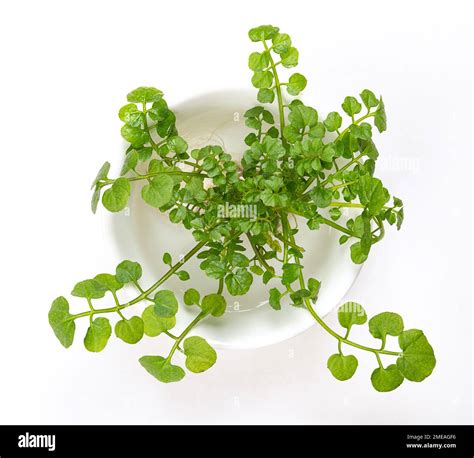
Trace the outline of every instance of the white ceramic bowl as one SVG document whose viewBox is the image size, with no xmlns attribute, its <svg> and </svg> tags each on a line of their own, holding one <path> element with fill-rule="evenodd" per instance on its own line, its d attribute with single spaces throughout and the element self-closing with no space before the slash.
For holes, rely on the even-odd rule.
<svg viewBox="0 0 474 458">
<path fill-rule="evenodd" d="M 242 297 L 227 296 L 228 308 L 224 316 L 217 318 L 210 317 L 199 324 L 195 331 L 217 347 L 243 349 L 260 347 L 277 343 L 301 333 L 313 325 L 315 321 L 306 310 L 294 307 L 283 301 L 282 310 L 276 312 L 268 305 L 268 292 L 273 284 L 283 290 L 275 281 L 263 286 L 259 276 L 254 276 L 254 282 L 248 294 Z M 140 197 L 140 184 L 135 181 L 129 208 L 124 212 L 107 216 L 106 224 L 112 232 L 121 258 L 139 261 L 143 265 L 144 277 L 144 287 L 150 285 L 166 271 L 161 257 L 165 251 L 170 252 L 176 260 L 196 244 L 190 232 L 180 226 L 169 222 L 168 216 L 145 204 Z M 248 108 L 257 105 L 254 91 L 233 90 L 209 93 L 186 101 L 171 108 L 176 112 L 179 134 L 189 143 L 190 149 L 212 144 L 220 145 L 238 160 L 246 148 L 243 139 L 249 131 L 244 122 L 243 114 Z M 318 231 L 310 231 L 303 220 L 298 220 L 300 231 L 297 235 L 297 243 L 306 249 L 303 261 L 305 276 L 320 279 L 322 285 L 316 309 L 323 317 L 339 304 L 356 278 L 361 266 L 353 264 L 350 258 L 348 245 L 340 246 L 338 242 L 340 233 L 324 225 Z M 206 277 L 199 267 L 200 260 L 194 259 L 183 267 L 191 274 L 191 280 L 183 282 L 176 277 L 171 278 L 163 287 L 175 291 L 180 299 L 187 288 L 195 287 L 203 294 L 215 292 L 217 281 Z M 196 314 L 196 308 L 182 305 L 177 316 L 177 332 L 185 327 Z"/>
</svg>

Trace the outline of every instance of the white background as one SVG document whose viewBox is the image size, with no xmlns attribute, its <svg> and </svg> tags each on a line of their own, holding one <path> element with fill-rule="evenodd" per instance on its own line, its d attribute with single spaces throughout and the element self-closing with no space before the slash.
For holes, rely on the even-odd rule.
<svg viewBox="0 0 474 458">
<path fill-rule="evenodd" d="M 75 1 L 18 1 L 0 4 L 1 85 L 0 114 L 2 167 L 0 363 L 0 423 L 314 423 L 318 424 L 471 423 L 472 324 L 471 319 L 471 122 L 471 37 L 467 2 L 331 2 L 275 1 L 241 2 Z M 422 384 L 406 383 L 394 393 L 380 394 L 371 389 L 369 377 L 374 364 L 370 355 L 360 355 L 360 367 L 354 379 L 343 384 L 334 380 L 325 367 L 327 357 L 336 349 L 334 340 L 316 327 L 284 343 L 252 351 L 221 351 L 217 365 L 208 373 L 189 376 L 179 384 L 159 385 L 138 366 L 136 359 L 144 353 L 143 348 L 112 342 L 105 352 L 97 355 L 84 351 L 80 335 L 71 349 L 62 349 L 47 324 L 47 314 L 52 298 L 68 292 L 75 281 L 112 268 L 119 259 L 106 249 L 101 217 L 94 217 L 89 210 L 89 184 L 99 166 L 107 159 L 118 165 L 121 155 L 120 122 L 115 114 L 128 91 L 139 85 L 154 85 L 164 90 L 170 105 L 210 89 L 249 87 L 248 54 L 255 48 L 247 39 L 248 28 L 269 22 L 290 33 L 301 54 L 299 70 L 309 78 L 305 99 L 323 112 L 338 109 L 344 97 L 367 87 L 384 95 L 389 118 L 388 131 L 377 139 L 383 162 L 378 173 L 389 188 L 406 202 L 406 221 L 401 232 L 390 230 L 364 267 L 349 297 L 364 304 L 371 315 L 389 309 L 403 314 L 407 327 L 423 327 L 436 350 L 439 362 L 433 375 Z M 158 345 L 149 339 L 146 348 Z"/>
</svg>

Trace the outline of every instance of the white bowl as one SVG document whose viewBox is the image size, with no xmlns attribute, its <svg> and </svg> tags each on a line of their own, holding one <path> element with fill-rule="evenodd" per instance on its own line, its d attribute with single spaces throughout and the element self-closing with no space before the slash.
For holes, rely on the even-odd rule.
<svg viewBox="0 0 474 458">
<path fill-rule="evenodd" d="M 210 317 L 200 323 L 193 333 L 203 336 L 212 344 L 221 348 L 248 349 L 274 344 L 292 337 L 306 330 L 314 324 L 314 320 L 306 310 L 289 305 L 288 301 L 282 301 L 282 310 L 276 312 L 268 305 L 268 291 L 273 286 L 283 289 L 275 280 L 264 286 L 259 276 L 254 276 L 253 286 L 247 295 L 236 297 L 226 295 L 228 306 L 226 313 L 220 318 Z M 136 260 L 142 264 L 144 275 L 144 286 L 149 286 L 167 270 L 162 261 L 162 254 L 168 250 L 176 261 L 196 244 L 190 232 L 168 220 L 168 216 L 145 204 L 141 199 L 139 190 L 142 185 L 135 181 L 129 207 L 126 211 L 108 216 L 106 222 L 111 230 L 122 259 Z M 232 90 L 210 93 L 190 99 L 172 108 L 176 114 L 179 133 L 188 142 L 191 149 L 211 144 L 221 145 L 238 160 L 246 148 L 243 140 L 249 131 L 244 122 L 243 112 L 257 104 L 254 91 Z M 304 220 L 297 218 L 300 231 L 297 235 L 297 243 L 305 248 L 303 263 L 305 276 L 319 279 L 322 283 L 319 298 L 315 308 L 320 315 L 324 316 L 340 303 L 359 273 L 361 266 L 351 262 L 348 245 L 340 246 L 338 240 L 341 234 L 328 226 L 322 226 L 319 230 L 309 231 Z M 182 268 L 191 274 L 190 281 L 182 282 L 175 276 L 166 282 L 163 288 L 175 291 L 179 300 L 185 290 L 191 287 L 198 289 L 203 295 L 216 291 L 217 281 L 207 278 L 199 268 L 200 260 L 194 258 Z M 196 314 L 197 308 L 181 305 L 177 318 L 177 332 L 185 327 Z"/>
</svg>

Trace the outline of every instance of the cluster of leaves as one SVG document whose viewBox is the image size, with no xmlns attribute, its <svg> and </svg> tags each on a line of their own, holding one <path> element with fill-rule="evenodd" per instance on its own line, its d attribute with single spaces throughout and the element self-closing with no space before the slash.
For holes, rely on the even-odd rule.
<svg viewBox="0 0 474 458">
<path fill-rule="evenodd" d="M 72 314 L 67 299 L 61 296 L 53 301 L 49 314 L 49 322 L 56 336 L 63 346 L 67 348 L 72 345 L 76 329 L 75 320 L 84 316 L 89 316 L 89 326 L 83 341 L 86 349 L 91 352 L 100 352 L 105 348 L 112 334 L 112 327 L 108 318 L 94 316 L 98 314 L 117 314 L 118 318 L 114 326 L 115 336 L 127 344 L 137 344 L 144 336 L 155 337 L 165 333 L 174 343 L 167 357 L 159 356 L 143 356 L 139 361 L 147 371 L 162 382 L 173 382 L 181 380 L 186 374 L 180 366 L 172 364 L 172 357 L 177 349 L 185 355 L 185 365 L 188 370 L 195 373 L 203 372 L 213 366 L 217 358 L 217 354 L 204 338 L 198 336 L 186 337 L 193 327 L 208 315 L 218 317 L 226 311 L 226 301 L 221 294 L 210 294 L 201 299 L 198 290 L 188 289 L 184 295 L 184 302 L 188 305 L 197 305 L 201 311 L 190 325 L 177 337 L 170 332 L 175 327 L 178 308 L 178 301 L 173 291 L 160 288 L 151 298 L 151 294 L 162 283 L 156 284 L 145 292 L 139 282 L 142 275 L 142 269 L 139 263 L 126 260 L 117 265 L 115 274 L 104 273 L 77 283 L 70 295 L 86 299 L 90 310 L 77 314 Z M 138 291 L 137 296 L 132 300 L 124 303 L 120 302 L 118 294 L 127 284 L 133 285 Z M 123 310 L 140 301 L 149 302 L 140 316 L 136 315 L 126 318 Z M 95 300 L 103 298 L 108 292 L 112 295 L 115 307 L 99 309 L 94 307 Z M 176 272 L 183 281 L 190 277 L 181 273 L 185 272 L 181 270 Z M 166 264 L 169 260 L 168 256 L 163 257 Z"/>
<path fill-rule="evenodd" d="M 378 367 L 372 372 L 371 379 L 372 385 L 377 391 L 384 392 L 392 391 L 399 387 L 405 379 L 411 381 L 420 382 L 432 373 L 436 362 L 433 350 L 426 337 L 422 331 L 417 329 L 404 330 L 404 325 L 402 317 L 396 313 L 390 312 L 383 312 L 371 318 L 368 323 L 369 332 L 375 338 L 381 341 L 380 349 L 371 349 L 377 359 Z M 352 302 L 347 302 L 338 309 L 338 319 L 340 324 L 346 331 L 345 336 L 339 340 L 338 352 L 329 357 L 327 365 L 333 376 L 340 381 L 348 380 L 354 375 L 358 366 L 358 359 L 353 355 L 344 355 L 342 351 L 342 344 L 348 337 L 352 327 L 356 325 L 364 325 L 367 321 L 366 312 L 360 304 Z M 398 337 L 398 343 L 401 350 L 399 352 L 385 351 L 387 336 L 393 336 Z M 396 363 L 384 367 L 380 355 L 397 356 Z"/>
<path fill-rule="evenodd" d="M 394 225 L 400 230 L 404 217 L 403 202 L 391 194 L 375 174 L 379 153 L 374 142 L 374 131 L 384 132 L 388 125 L 383 99 L 366 88 L 357 96 L 348 96 L 341 102 L 341 110 L 331 112 L 324 117 L 298 97 L 307 85 L 307 77 L 293 70 L 299 63 L 299 53 L 289 36 L 270 24 L 250 29 L 248 38 L 262 47 L 249 55 L 248 64 L 259 104 L 243 113 L 249 130 L 242 159 L 239 163 L 220 146 L 210 145 L 190 151 L 187 142 L 178 133 L 174 115 L 160 90 L 141 86 L 127 95 L 128 103 L 119 110 L 122 137 L 128 144 L 120 176 L 109 179 L 110 164 L 105 162 L 93 183 L 92 211 L 96 212 L 100 199 L 107 210 L 117 213 L 126 207 L 137 183 L 144 203 L 169 215 L 170 221 L 190 231 L 198 244 L 176 264 L 167 252 L 162 258 L 169 271 L 146 291 L 140 285 L 141 267 L 127 260 L 118 266 L 115 275 L 103 274 L 77 284 L 71 295 L 86 298 L 90 310 L 73 315 L 64 296 L 54 300 L 50 313 L 50 325 L 65 348 L 72 344 L 76 319 L 88 316 L 91 322 L 83 343 L 89 351 L 102 351 L 113 332 L 109 320 L 96 314 L 116 313 L 120 319 L 113 328 L 117 337 L 127 343 L 136 343 L 145 335 L 152 337 L 165 334 L 174 341 L 168 356 L 145 356 L 139 360 L 143 367 L 161 382 L 179 381 L 184 375 L 183 369 L 171 362 L 176 349 L 186 356 L 185 366 L 192 372 L 201 372 L 212 366 L 217 358 L 215 352 L 203 338 L 186 336 L 203 318 L 220 316 L 226 311 L 225 292 L 233 296 L 246 295 L 258 275 L 265 285 L 278 282 L 269 289 L 269 306 L 279 311 L 287 299 L 293 306 L 306 309 L 338 342 L 338 352 L 329 358 L 328 367 L 337 380 L 346 380 L 354 374 L 358 364 L 355 356 L 342 354 L 342 344 L 374 353 L 380 366 L 372 373 L 372 383 L 377 391 L 391 391 L 405 380 L 420 381 L 430 374 L 436 364 L 432 349 L 421 330 L 404 330 L 400 315 L 385 312 L 369 320 L 369 332 L 383 343 L 381 348 L 366 347 L 348 339 L 351 326 L 366 323 L 366 313 L 357 303 L 357 313 L 339 310 L 339 322 L 346 330 L 345 337 L 330 329 L 314 310 L 322 284 L 315 278 L 305 278 L 303 262 L 305 249 L 297 244 L 298 226 L 290 224 L 289 215 L 302 217 L 311 230 L 327 225 L 340 233 L 340 245 L 350 243 L 350 255 L 353 263 L 363 263 L 384 235 L 386 225 Z M 202 271 L 217 282 L 217 291 L 202 298 L 196 289 L 187 289 L 183 299 L 185 306 L 197 306 L 197 316 L 179 336 L 172 334 L 179 305 L 174 293 L 160 287 L 172 274 L 187 282 L 191 276 L 181 267 L 195 255 Z M 121 304 L 117 293 L 129 283 L 139 291 L 133 300 Z M 123 317 L 123 308 L 149 301 L 141 316 Z M 94 309 L 92 302 L 109 292 L 113 300 L 113 307 Z M 401 350 L 396 352 L 385 349 L 386 335 L 397 336 Z M 226 210 L 230 207 L 252 208 L 252 215 L 230 215 Z M 383 366 L 380 355 L 398 357 L 395 365 Z M 284 79 L 279 69 L 288 73 Z"/>
</svg>

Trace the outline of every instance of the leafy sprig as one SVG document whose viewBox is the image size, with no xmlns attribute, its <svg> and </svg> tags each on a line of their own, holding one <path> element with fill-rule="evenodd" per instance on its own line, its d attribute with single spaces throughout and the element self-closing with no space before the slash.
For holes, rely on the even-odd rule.
<svg viewBox="0 0 474 458">
<path fill-rule="evenodd" d="M 314 309 L 322 284 L 315 278 L 306 278 L 304 271 L 304 249 L 297 240 L 298 227 L 290 216 L 299 216 L 313 231 L 325 224 L 340 233 L 340 244 L 349 243 L 352 262 L 363 263 L 384 236 L 387 225 L 401 228 L 404 216 L 403 202 L 389 192 L 375 172 L 379 154 L 373 139 L 375 129 L 380 133 L 386 131 L 387 121 L 383 99 L 366 88 L 357 96 L 347 96 L 341 103 L 341 110 L 331 112 L 325 117 L 298 97 L 307 85 L 307 77 L 293 70 L 298 64 L 299 52 L 288 35 L 270 24 L 250 29 L 249 38 L 261 47 L 249 56 L 248 62 L 259 105 L 249 108 L 243 116 L 250 131 L 243 141 L 247 147 L 239 163 L 220 146 L 210 145 L 190 151 L 186 140 L 177 132 L 175 115 L 166 102 L 162 90 L 141 86 L 127 95 L 127 103 L 119 111 L 122 136 L 128 143 L 120 176 L 110 179 L 110 164 L 105 162 L 93 183 L 92 211 L 96 211 L 100 201 L 111 213 L 123 210 L 136 186 L 141 186 L 140 194 L 146 204 L 168 215 L 171 223 L 180 224 L 191 232 L 197 245 L 176 263 L 168 252 L 163 254 L 163 262 L 167 270 L 159 280 L 145 290 L 141 284 L 142 269 L 138 263 L 126 260 L 118 265 L 114 274 L 100 274 L 75 285 L 71 295 L 85 299 L 88 309 L 75 314 L 70 312 L 68 300 L 61 296 L 53 302 L 49 315 L 50 324 L 62 345 L 69 348 L 74 339 L 76 319 L 89 317 L 89 326 L 84 341 L 86 349 L 93 352 L 103 351 L 112 335 L 112 325 L 105 315 L 117 317 L 113 332 L 124 343 L 135 344 L 145 336 L 154 337 L 164 335 L 171 340 L 170 352 L 140 358 L 140 365 L 161 382 L 175 382 L 185 377 L 184 369 L 172 361 L 177 351 L 183 354 L 185 367 L 192 372 L 202 372 L 213 366 L 217 359 L 216 351 L 201 337 L 189 335 L 203 319 L 218 319 L 226 310 L 225 291 L 233 297 L 248 293 L 257 275 L 269 289 L 269 305 L 278 312 L 287 300 L 294 306 L 306 309 L 320 326 L 337 340 L 337 352 L 328 358 L 328 368 L 337 380 L 348 380 L 358 369 L 357 356 L 345 353 L 349 349 L 373 353 L 377 365 L 371 376 L 372 384 L 377 391 L 394 391 L 405 379 L 418 382 L 430 375 L 436 364 L 433 350 L 423 332 L 416 329 L 405 330 L 402 318 L 397 313 L 385 312 L 374 316 L 368 322 L 365 310 L 358 303 L 348 302 L 338 309 L 339 322 L 344 330 L 341 334 L 329 327 Z M 179 335 L 173 333 L 180 304 L 174 292 L 165 288 L 166 281 L 175 274 L 183 281 L 190 281 L 190 274 L 182 267 L 193 258 L 199 261 L 202 272 L 217 282 L 215 291 L 202 294 L 194 288 L 187 289 L 182 299 L 184 306 L 196 309 L 195 317 Z M 380 344 L 369 346 L 350 339 L 351 328 L 367 324 L 369 332 Z M 130 287 L 136 288 L 136 297 L 124 303 L 121 299 L 122 290 Z M 252 209 L 252 214 L 231 214 L 222 210 L 230 207 Z M 129 314 L 129 308 L 143 302 L 145 307 L 141 316 Z M 105 298 L 111 302 L 108 307 L 96 308 L 96 301 Z M 398 338 L 398 349 L 386 349 L 392 338 Z M 345 209 L 352 209 L 353 218 L 345 215 Z M 388 366 L 384 361 L 394 357 Z M 249 241 L 250 251 L 243 243 Z"/>
</svg>

